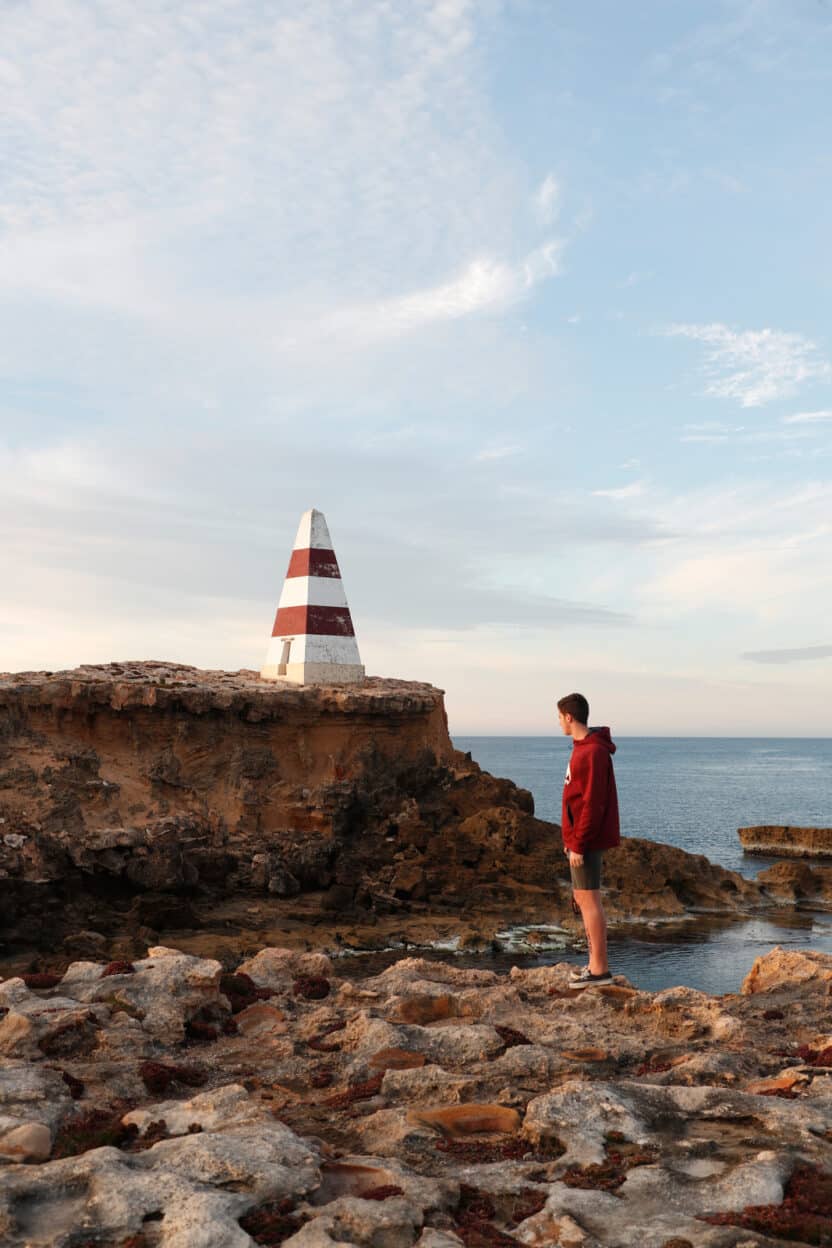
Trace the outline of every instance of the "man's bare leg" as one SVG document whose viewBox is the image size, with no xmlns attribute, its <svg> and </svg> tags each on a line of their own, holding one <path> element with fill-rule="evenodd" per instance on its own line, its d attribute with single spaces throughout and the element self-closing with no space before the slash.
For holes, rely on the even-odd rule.
<svg viewBox="0 0 832 1248">
<path fill-rule="evenodd" d="M 581 912 L 586 934 L 589 954 L 589 968 L 591 974 L 605 974 L 609 971 L 607 948 L 607 924 L 599 890 L 582 890 L 574 889 L 573 893 Z"/>
</svg>

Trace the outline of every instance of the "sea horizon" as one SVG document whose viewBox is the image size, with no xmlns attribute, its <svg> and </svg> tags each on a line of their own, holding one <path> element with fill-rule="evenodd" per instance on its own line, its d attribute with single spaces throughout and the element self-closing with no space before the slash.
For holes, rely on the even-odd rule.
<svg viewBox="0 0 832 1248">
<path fill-rule="evenodd" d="M 615 732 L 614 740 L 718 740 L 743 741 L 832 741 L 832 734 L 821 735 L 817 734 L 800 735 L 780 734 L 712 734 L 698 733 L 676 734 L 649 733 L 643 734 L 628 734 Z M 452 742 L 457 736 L 470 740 L 533 740 L 566 739 L 564 735 L 556 731 L 549 733 L 488 733 L 458 732 L 450 731 Z"/>
</svg>

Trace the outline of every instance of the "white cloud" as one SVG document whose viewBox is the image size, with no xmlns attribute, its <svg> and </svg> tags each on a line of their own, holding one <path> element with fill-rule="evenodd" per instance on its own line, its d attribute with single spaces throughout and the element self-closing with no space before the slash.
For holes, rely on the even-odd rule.
<svg viewBox="0 0 832 1248">
<path fill-rule="evenodd" d="M 812 430 L 800 429 L 790 430 L 781 428 L 769 429 L 751 429 L 742 425 L 730 425 L 719 422 L 706 422 L 685 425 L 679 440 L 684 443 L 739 444 L 801 441 L 813 436 Z"/>
<path fill-rule="evenodd" d="M 554 175 L 549 173 L 533 197 L 533 204 L 536 217 L 542 225 L 549 226 L 557 219 L 561 195 L 560 186 Z"/>
<path fill-rule="evenodd" d="M 783 418 L 783 423 L 790 424 L 812 424 L 832 421 L 832 409 L 825 409 L 816 411 L 796 413 Z"/>
<path fill-rule="evenodd" d="M 27 376 L 47 358 L 55 376 L 97 389 L 117 361 L 119 387 L 183 388 L 183 377 L 200 375 L 210 404 L 211 374 L 278 377 L 284 395 L 289 374 L 356 369 L 355 354 L 414 332 L 509 309 L 558 272 L 561 240 L 543 242 L 518 208 L 529 192 L 495 124 L 480 77 L 478 46 L 497 10 L 462 0 L 429 0 L 417 6 L 395 6 L 384 0 L 310 0 L 300 8 L 286 0 L 263 6 L 225 0 L 110 0 L 104 8 L 77 0 L 39 0 L 36 4 L 0 6 L 0 77 L 5 125 L 0 200 L 0 370 L 12 377 Z M 544 215 L 554 218 L 559 188 L 551 174 L 537 192 Z"/>
<path fill-rule="evenodd" d="M 515 234 L 516 202 L 526 193 L 520 176 L 513 180 L 478 77 L 476 42 L 491 18 L 468 3 L 431 0 L 417 6 L 395 6 L 381 0 L 345 5 L 338 0 L 309 0 L 300 9 L 286 0 L 263 6 L 225 0 L 110 0 L 104 8 L 77 0 L 42 0 L 34 5 L 0 5 L 0 81 L 3 93 L 4 151 L 0 190 L 0 221 L 12 237 L 48 250 L 78 296 L 84 269 L 94 289 L 120 287 L 119 252 L 132 264 L 133 239 L 116 246 L 112 234 L 137 222 L 152 255 L 172 288 L 192 288 L 195 298 L 289 289 L 350 303 L 429 285 L 432 273 L 452 271 L 464 256 L 523 253 Z M 34 287 L 43 294 L 52 266 L 35 256 Z M 15 289 L 19 291 L 26 266 L 16 266 Z"/>
<path fill-rule="evenodd" d="M 505 459 L 516 455 L 522 452 L 524 448 L 520 444 L 512 443 L 503 443 L 482 449 L 475 455 L 475 462 L 490 462 Z"/>
<path fill-rule="evenodd" d="M 737 400 L 744 407 L 754 407 L 795 394 L 806 383 L 829 380 L 832 375 L 832 366 L 819 352 L 815 343 L 799 334 L 771 329 L 739 331 L 719 322 L 706 325 L 676 324 L 664 331 L 667 336 L 689 338 L 706 346 L 704 370 L 707 379 L 705 392 L 710 396 Z"/>
<path fill-rule="evenodd" d="M 493 309 L 502 309 L 526 297 L 537 284 L 558 273 L 561 244 L 554 239 L 532 252 L 516 265 L 486 256 L 473 261 L 458 275 L 438 285 L 374 304 L 341 309 L 329 321 L 333 331 L 354 331 L 360 336 L 381 337 L 443 321 L 452 320 Z"/>
<path fill-rule="evenodd" d="M 645 482 L 640 480 L 631 483 L 625 486 L 605 489 L 597 489 L 592 492 L 594 496 L 608 498 L 614 500 L 624 500 L 641 497 L 645 491 Z"/>
<path fill-rule="evenodd" d="M 805 619 L 805 603 L 811 595 L 813 610 L 822 614 L 826 603 L 832 604 L 832 484 L 816 481 L 778 496 L 763 482 L 749 482 L 735 488 L 709 489 L 664 498 L 657 506 L 658 517 L 677 518 L 677 535 L 657 547 L 653 566 L 642 587 L 645 602 L 671 613 L 712 610 L 741 612 L 748 630 L 761 621 L 784 621 Z"/>
</svg>

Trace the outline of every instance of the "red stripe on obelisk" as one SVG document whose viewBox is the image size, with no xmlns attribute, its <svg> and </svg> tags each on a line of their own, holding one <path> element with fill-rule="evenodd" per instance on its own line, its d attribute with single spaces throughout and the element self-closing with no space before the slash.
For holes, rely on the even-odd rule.
<svg viewBox="0 0 832 1248">
<path fill-rule="evenodd" d="M 272 636 L 304 635 L 355 636 L 349 608 L 344 607 L 317 606 L 312 604 L 277 609 Z"/>
<path fill-rule="evenodd" d="M 313 548 L 293 550 L 287 573 L 287 579 L 303 576 L 316 576 L 330 578 L 340 578 L 340 573 L 337 561 L 333 551 Z"/>
</svg>

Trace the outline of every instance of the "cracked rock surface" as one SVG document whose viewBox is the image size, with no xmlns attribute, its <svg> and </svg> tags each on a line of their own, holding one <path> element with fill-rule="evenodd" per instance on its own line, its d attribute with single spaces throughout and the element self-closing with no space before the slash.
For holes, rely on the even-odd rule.
<svg viewBox="0 0 832 1248">
<path fill-rule="evenodd" d="M 832 957 L 775 950 L 758 961 L 737 995 L 715 998 L 684 988 L 645 994 L 626 982 L 571 993 L 565 964 L 500 974 L 410 958 L 359 984 L 338 977 L 326 956 L 267 947 L 229 974 L 215 961 L 156 946 L 131 965 L 73 963 L 59 982 L 0 980 L 0 1242 L 9 1248 L 181 1248 L 287 1244 L 295 1248 L 448 1248 L 453 1245 L 595 1248 L 726 1248 L 832 1242 Z"/>
</svg>

